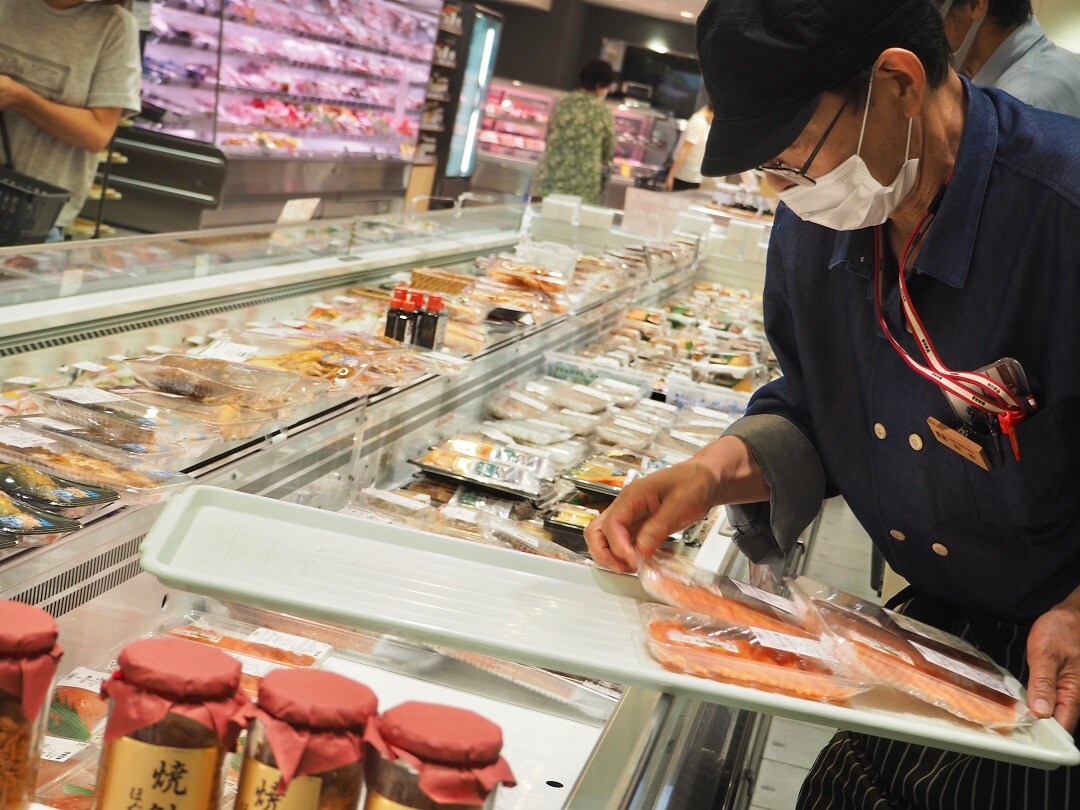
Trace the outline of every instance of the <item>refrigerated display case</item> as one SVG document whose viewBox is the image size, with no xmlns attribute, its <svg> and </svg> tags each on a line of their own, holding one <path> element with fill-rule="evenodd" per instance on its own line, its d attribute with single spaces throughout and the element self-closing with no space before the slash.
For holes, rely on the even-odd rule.
<svg viewBox="0 0 1080 810">
<path fill-rule="evenodd" d="M 0 561 L 0 596 L 44 606 L 59 618 L 66 654 L 63 670 L 104 667 L 123 644 L 185 618 L 194 610 L 330 642 L 336 654 L 326 666 L 372 683 L 387 707 L 407 697 L 458 701 L 491 715 L 504 729 L 522 786 L 506 793 L 498 807 L 597 807 L 632 795 L 637 808 L 661 787 L 642 781 L 666 777 L 645 767 L 662 765 L 649 752 L 669 738 L 711 750 L 714 765 L 728 762 L 723 741 L 759 722 L 753 715 L 638 690 L 615 690 L 513 665 L 364 632 L 293 619 L 277 613 L 170 591 L 140 569 L 138 547 L 161 505 L 128 506 L 121 503 L 83 519 L 84 529 Z M 431 213 L 408 222 L 397 217 L 127 238 L 97 244 L 94 254 L 75 244 L 0 251 L 0 265 L 19 272 L 5 276 L 0 342 L 6 391 L 58 372 L 78 385 L 115 372 L 99 368 L 122 357 L 196 343 L 212 332 L 293 318 L 360 285 L 370 287 L 418 264 L 463 272 L 476 257 L 514 248 L 520 237 L 521 207 Z M 339 508 L 356 485 L 352 477 L 399 469 L 436 426 L 475 417 L 485 394 L 533 369 L 537 374 L 551 349 L 568 349 L 595 339 L 632 303 L 655 304 L 686 284 L 690 270 L 666 270 L 582 302 L 572 313 L 513 331 L 475 356 L 466 378 L 427 377 L 404 389 L 384 392 L 363 401 L 346 395 L 326 398 L 190 462 L 185 471 L 202 483 L 333 509 Z M 684 790 L 718 791 L 723 780 L 741 783 L 742 759 L 724 767 L 697 770 L 693 780 L 677 779 Z M 561 227 L 558 238 L 595 250 L 635 240 Z M 50 320 L 40 321 L 43 293 L 32 293 L 34 273 L 49 279 Z M 685 754 L 664 750 L 663 764 Z"/>
<path fill-rule="evenodd" d="M 183 215 L 175 227 L 185 229 L 273 221 L 287 200 L 306 197 L 323 199 L 316 216 L 327 218 L 388 211 L 403 194 L 415 148 L 438 24 L 438 4 L 428 0 L 306 0 L 301 3 L 255 0 L 155 0 L 152 10 L 152 32 L 144 53 L 143 108 L 137 129 L 120 134 L 118 149 L 131 163 L 114 167 L 109 186 L 124 197 L 107 205 L 107 221 L 137 231 L 162 231 L 168 211 L 178 205 Z M 209 181 L 203 176 L 218 163 L 225 168 Z"/>
<path fill-rule="evenodd" d="M 502 29 L 502 15 L 478 5 L 456 2 L 444 4 L 420 123 L 420 135 L 417 147 L 418 155 L 434 159 L 436 168 L 435 195 L 455 198 L 469 187 L 469 180 L 474 173 L 484 107 L 492 77 Z"/>
<path fill-rule="evenodd" d="M 504 79 L 495 79 L 492 85 L 485 108 L 477 168 L 472 184 L 474 189 L 500 194 L 509 199 L 523 199 L 527 196 L 537 164 L 545 148 L 545 130 L 552 107 L 562 94 L 555 90 Z"/>
</svg>

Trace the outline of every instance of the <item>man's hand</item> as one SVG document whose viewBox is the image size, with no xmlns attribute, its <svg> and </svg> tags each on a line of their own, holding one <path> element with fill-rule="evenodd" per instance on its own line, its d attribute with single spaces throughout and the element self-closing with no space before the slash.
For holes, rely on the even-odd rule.
<svg viewBox="0 0 1080 810">
<path fill-rule="evenodd" d="M 23 85 L 6 75 L 0 75 L 0 110 L 18 106 L 25 97 L 27 90 Z"/>
<path fill-rule="evenodd" d="M 597 563 L 614 570 L 624 572 L 636 569 L 639 555 L 651 556 L 671 534 L 703 518 L 715 505 L 752 503 L 769 500 L 771 492 L 754 455 L 742 440 L 733 436 L 725 436 L 712 443 L 687 461 L 653 473 L 626 486 L 610 507 L 590 524 L 584 533 L 590 552 Z"/>
<path fill-rule="evenodd" d="M 1029 665 L 1028 704 L 1033 713 L 1042 718 L 1053 716 L 1070 734 L 1075 731 L 1080 710 L 1080 607 L 1077 603 L 1077 591 L 1069 600 L 1053 608 L 1039 618 L 1032 627 L 1027 644 L 1027 658 Z"/>
</svg>

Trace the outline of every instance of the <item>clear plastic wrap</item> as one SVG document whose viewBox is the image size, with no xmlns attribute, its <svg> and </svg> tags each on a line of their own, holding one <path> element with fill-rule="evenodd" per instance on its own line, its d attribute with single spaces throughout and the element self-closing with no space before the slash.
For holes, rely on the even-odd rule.
<svg viewBox="0 0 1080 810">
<path fill-rule="evenodd" d="M 171 411 L 131 400 L 112 391 L 83 387 L 70 387 L 33 391 L 30 396 L 38 402 L 44 412 L 62 422 L 85 428 L 90 438 L 115 444 L 132 452 L 150 452 L 155 448 L 192 442 L 197 443 L 218 438 L 207 425 Z"/>
<path fill-rule="evenodd" d="M 592 565 L 588 559 L 554 542 L 540 525 L 519 523 L 488 514 L 479 514 L 478 523 L 490 539 L 515 550 L 548 558 L 585 565 Z"/>
<path fill-rule="evenodd" d="M 544 413 L 543 420 L 568 427 L 578 436 L 588 436 L 599 423 L 605 418 L 601 415 L 584 413 L 572 409 L 564 408 Z"/>
<path fill-rule="evenodd" d="M 32 467 L 22 464 L 0 465 L 0 491 L 15 501 L 58 515 L 77 520 L 118 499 L 120 494 L 107 488 L 85 485 L 42 473 Z"/>
<path fill-rule="evenodd" d="M 121 466 L 130 466 L 140 469 L 180 470 L 190 465 L 191 461 L 204 455 L 222 441 L 217 437 L 172 444 L 136 442 L 114 442 L 96 433 L 91 428 L 81 427 L 52 417 L 30 416 L 9 420 L 12 427 L 23 427 L 63 439 L 87 455 L 107 460 Z"/>
<path fill-rule="evenodd" d="M 150 406 L 166 408 L 208 425 L 226 441 L 241 440 L 253 437 L 272 421 L 273 414 L 229 404 L 210 404 L 183 396 L 150 389 L 124 389 L 120 392 L 128 398 Z"/>
<path fill-rule="evenodd" d="M 130 467 L 123 467 L 105 459 L 87 455 L 66 440 L 41 433 L 0 425 L 0 460 L 25 464 L 48 474 L 63 478 L 109 488 L 118 492 L 126 503 L 152 503 L 164 499 L 192 483 L 193 479 L 186 475 L 165 471 L 140 470 L 136 461 Z"/>
<path fill-rule="evenodd" d="M 559 409 L 566 408 L 590 414 L 599 414 L 616 404 L 618 398 L 591 387 L 565 381 L 552 377 L 546 377 L 539 381 L 531 382 L 526 385 L 526 392 L 541 394 L 549 405 Z"/>
<path fill-rule="evenodd" d="M 1035 721 L 1021 695 L 1013 689 L 993 662 L 962 639 L 911 620 L 847 593 L 800 576 L 791 582 L 792 593 L 808 620 L 819 622 L 837 657 L 850 671 L 874 683 L 889 686 L 971 722 L 1001 731 L 1029 725 Z"/>
<path fill-rule="evenodd" d="M 509 419 L 496 423 L 488 423 L 492 428 L 501 432 L 515 440 L 538 446 L 549 446 L 554 444 L 571 440 L 574 435 L 574 431 L 566 426 L 550 422 L 545 419 Z"/>
<path fill-rule="evenodd" d="M 445 440 L 440 447 L 441 449 L 483 460 L 491 461 L 523 467 L 531 472 L 539 479 L 549 478 L 551 474 L 551 461 L 547 455 L 527 448 L 496 442 L 478 434 L 465 434 Z"/>
<path fill-rule="evenodd" d="M 184 396 L 215 405 L 231 405 L 280 414 L 307 404 L 330 387 L 330 381 L 214 359 L 169 354 L 128 360 L 127 365 L 141 384 L 155 387 L 163 391 Z"/>
<path fill-rule="evenodd" d="M 794 601 L 720 574 L 711 573 L 695 566 L 690 560 L 667 551 L 658 551 L 653 556 L 639 560 L 638 575 L 642 585 L 650 596 L 671 606 L 701 614 L 738 626 L 747 626 L 809 638 L 818 638 L 816 624 L 796 607 Z"/>
<path fill-rule="evenodd" d="M 495 418 L 504 420 L 517 419 L 544 418 L 552 410 L 552 406 L 536 391 L 518 390 L 514 388 L 502 390 L 494 395 L 488 403 L 488 412 Z"/>
<path fill-rule="evenodd" d="M 94 668 L 79 667 L 68 673 L 58 681 L 52 695 L 47 724 L 47 733 L 56 737 L 81 742 L 88 742 L 99 737 L 108 713 L 108 701 L 100 695 L 101 683 L 109 678 L 115 665 L 111 662 Z"/>
<path fill-rule="evenodd" d="M 615 417 L 598 425 L 595 429 L 593 434 L 597 442 L 611 446 L 617 446 L 640 450 L 649 447 L 656 435 L 656 427 L 630 418 L 624 415 Z"/>
<path fill-rule="evenodd" d="M 663 605 L 643 604 L 640 609 L 642 626 L 650 653 L 666 668 L 692 675 L 812 700 L 836 702 L 846 700 L 868 689 L 867 685 L 842 675 L 832 656 L 829 646 L 814 638 L 723 621 L 699 614 L 684 612 Z"/>
<path fill-rule="evenodd" d="M 81 525 L 78 521 L 40 510 L 28 504 L 19 502 L 0 491 L 0 548 L 19 544 L 22 538 L 40 535 L 54 535 L 79 530 Z"/>
<path fill-rule="evenodd" d="M 603 494 L 616 495 L 638 474 L 638 470 L 607 458 L 596 456 L 570 470 L 566 475 L 566 479 L 578 487 Z"/>
<path fill-rule="evenodd" d="M 200 357 L 221 359 L 330 381 L 335 389 L 349 391 L 359 385 L 368 364 L 365 360 L 333 341 L 319 339 L 317 335 L 308 335 L 303 330 L 267 328 L 263 330 L 215 332 L 216 339 L 196 353 Z"/>
<path fill-rule="evenodd" d="M 637 386 L 607 377 L 600 377 L 592 382 L 589 387 L 607 395 L 613 398 L 616 405 L 623 408 L 631 407 L 637 404 L 645 397 L 647 392 Z"/>
</svg>

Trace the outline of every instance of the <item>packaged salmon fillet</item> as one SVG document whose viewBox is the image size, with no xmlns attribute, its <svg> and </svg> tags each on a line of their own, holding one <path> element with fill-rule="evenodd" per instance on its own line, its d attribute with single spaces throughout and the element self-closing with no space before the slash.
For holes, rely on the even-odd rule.
<svg viewBox="0 0 1080 810">
<path fill-rule="evenodd" d="M 661 550 L 649 558 L 639 561 L 638 575 L 643 587 L 651 597 L 674 607 L 708 616 L 736 626 L 747 626 L 813 639 L 819 637 L 813 625 L 791 600 L 726 576 L 709 572 L 697 567 L 685 557 Z"/>
<path fill-rule="evenodd" d="M 896 689 L 933 705 L 956 716 L 987 728 L 1004 731 L 1029 725 L 1036 719 L 1028 710 L 1020 690 L 1008 681 L 993 661 L 961 639 L 898 614 L 855 596 L 804 577 L 799 577 L 789 582 L 796 605 L 810 621 L 817 622 L 839 661 L 853 674 Z"/>
<path fill-rule="evenodd" d="M 57 738 L 80 742 L 89 742 L 100 731 L 108 712 L 108 701 L 100 696 L 101 683 L 110 677 L 113 666 L 103 666 L 95 668 L 78 667 L 59 680 L 53 692 L 47 722 L 47 733 Z"/>
<path fill-rule="evenodd" d="M 226 618 L 193 612 L 183 617 L 179 623 L 174 622 L 162 629 L 161 634 L 184 639 L 213 646 L 227 653 L 289 667 L 319 667 L 332 653 L 332 647 L 327 644 L 263 627 L 258 627 Z"/>
<path fill-rule="evenodd" d="M 789 626 L 795 633 L 775 631 L 749 625 L 740 625 L 656 604 L 643 604 L 639 609 L 649 651 L 657 661 L 670 670 L 743 686 L 819 701 L 843 701 L 870 688 L 865 683 L 842 676 L 828 645 Z"/>
</svg>

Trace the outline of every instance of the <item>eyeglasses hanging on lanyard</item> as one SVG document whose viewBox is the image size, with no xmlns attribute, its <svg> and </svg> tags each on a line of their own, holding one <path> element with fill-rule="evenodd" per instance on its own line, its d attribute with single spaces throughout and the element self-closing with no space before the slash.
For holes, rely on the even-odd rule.
<svg viewBox="0 0 1080 810">
<path fill-rule="evenodd" d="M 876 313 L 883 333 L 908 367 L 918 374 L 965 403 L 971 408 L 984 413 L 996 420 L 1002 434 L 1008 437 L 1014 458 L 1020 461 L 1020 451 L 1016 430 L 1020 423 L 1037 406 L 1033 398 L 1023 396 L 982 373 L 950 370 L 943 362 L 911 300 L 905 275 L 909 258 L 913 249 L 922 241 L 930 225 L 944 191 L 945 186 L 908 239 L 903 249 L 899 264 L 898 285 L 904 320 L 908 324 L 926 364 L 921 363 L 909 354 L 891 332 L 884 315 L 883 226 L 874 229 L 874 296 Z"/>
</svg>

